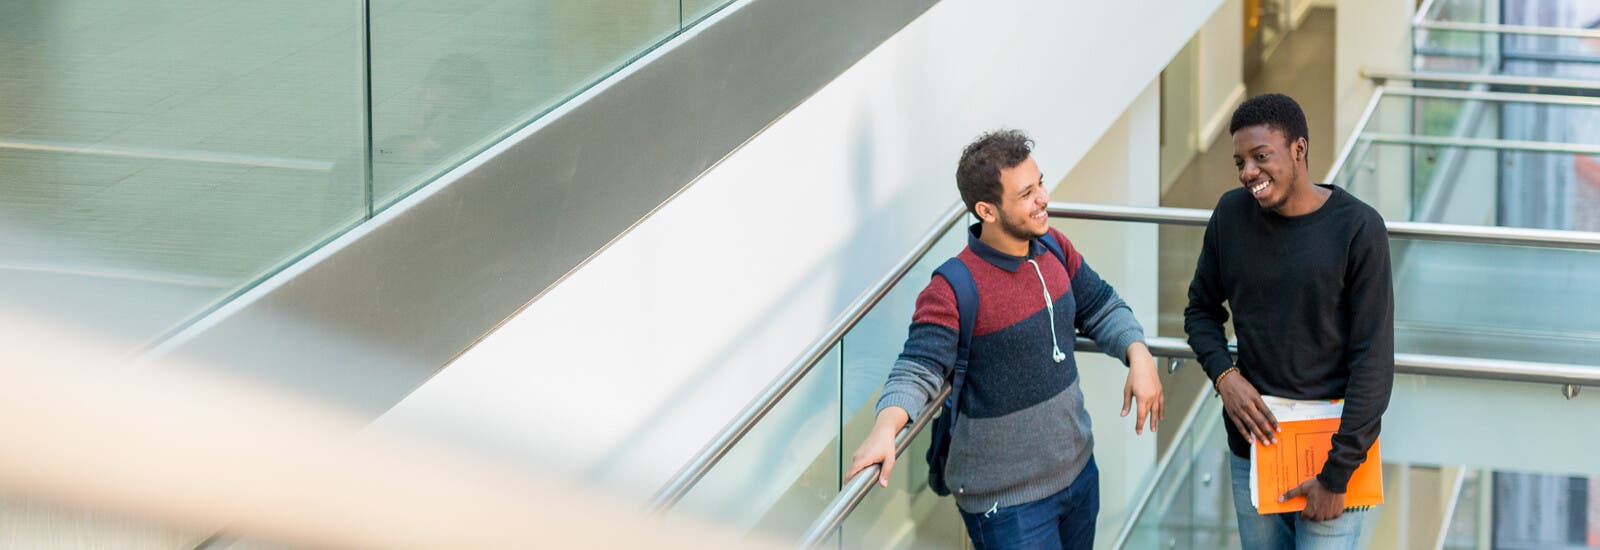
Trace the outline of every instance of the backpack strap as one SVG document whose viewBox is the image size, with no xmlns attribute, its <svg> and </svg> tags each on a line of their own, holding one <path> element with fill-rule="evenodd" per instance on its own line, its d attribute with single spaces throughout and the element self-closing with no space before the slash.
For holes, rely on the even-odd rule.
<svg viewBox="0 0 1600 550">
<path fill-rule="evenodd" d="M 959 327 L 957 345 L 957 354 L 952 373 L 949 380 L 951 391 L 944 404 L 952 418 L 958 406 L 970 354 L 970 346 L 978 309 L 978 294 L 976 284 L 967 266 L 958 258 L 952 257 L 935 270 L 935 274 L 944 277 L 951 287 L 957 302 Z"/>
<path fill-rule="evenodd" d="M 1070 273 L 1066 256 L 1060 243 L 1055 239 L 1051 233 L 1047 232 L 1039 238 L 1042 244 L 1054 255 L 1055 255 L 1062 264 L 1064 268 L 1067 268 Z"/>
</svg>

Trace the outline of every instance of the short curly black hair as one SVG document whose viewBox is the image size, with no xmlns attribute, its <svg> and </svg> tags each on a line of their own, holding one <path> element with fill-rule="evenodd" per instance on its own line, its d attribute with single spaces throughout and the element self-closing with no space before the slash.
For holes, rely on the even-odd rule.
<svg viewBox="0 0 1600 550">
<path fill-rule="evenodd" d="M 959 192 L 969 212 L 976 215 L 975 207 L 978 202 L 988 202 L 997 206 L 1001 203 L 1002 189 L 999 177 L 1002 170 L 1012 168 L 1020 164 L 1030 156 L 1033 143 L 1022 130 L 1002 129 L 986 133 L 965 147 L 957 167 L 956 178 Z"/>
<path fill-rule="evenodd" d="M 1233 113 L 1229 127 L 1230 136 L 1241 129 L 1264 124 L 1283 133 L 1290 144 L 1303 137 L 1309 143 L 1308 128 L 1305 115 L 1299 104 L 1292 98 L 1283 94 L 1272 93 L 1255 96 L 1242 103 Z"/>
</svg>

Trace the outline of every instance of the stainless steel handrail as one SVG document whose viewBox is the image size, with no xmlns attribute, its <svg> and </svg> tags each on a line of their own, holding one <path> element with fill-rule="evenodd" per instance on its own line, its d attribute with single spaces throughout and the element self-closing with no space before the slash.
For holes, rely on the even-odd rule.
<svg viewBox="0 0 1600 550">
<path fill-rule="evenodd" d="M 808 529 L 797 544 L 797 548 L 815 548 L 837 532 L 845 519 L 868 494 L 881 469 L 881 465 L 872 465 L 853 476 L 842 486 L 839 494 Z M 1188 345 L 1181 340 L 1173 338 L 1149 338 L 1145 342 L 1152 355 L 1160 358 L 1193 359 L 1195 355 Z M 897 458 L 935 415 L 925 414 L 897 433 L 895 452 Z M 1098 352 L 1099 348 L 1093 341 L 1079 336 L 1075 341 L 1075 350 L 1082 352 Z M 1195 404 L 1186 415 L 1177 437 L 1181 437 L 1192 423 L 1195 412 L 1202 402 L 1197 398 Z M 929 403 L 941 403 L 950 390 L 947 385 Z M 1149 498 L 1148 490 L 1140 500 L 1141 504 Z M 1171 460 L 1170 454 L 1160 464 L 1165 464 Z M 1210 388 L 1202 388 L 1202 392 L 1208 392 Z"/>
<path fill-rule="evenodd" d="M 1433 10 L 1435 0 L 1425 0 L 1418 8 L 1412 18 L 1411 23 L 1413 27 L 1427 21 Z"/>
<path fill-rule="evenodd" d="M 1600 385 L 1600 367 L 1398 353 L 1395 357 L 1395 373 L 1473 378 L 1525 382 L 1579 385 Z M 797 546 L 801 548 L 814 548 L 836 532 L 850 512 L 865 498 L 878 474 L 879 466 L 873 466 L 859 472 L 845 483 L 838 495 L 806 532 Z M 1174 445 L 1162 458 L 1153 471 L 1152 482 L 1146 486 L 1121 531 L 1113 548 L 1120 548 L 1130 534 L 1132 526 L 1155 491 L 1155 481 L 1172 464 Z M 1185 340 L 1171 337 L 1150 337 L 1144 341 L 1152 355 L 1164 358 L 1195 359 L 1196 355 Z M 925 414 L 911 425 L 901 430 L 896 439 L 896 453 L 897 457 L 921 431 L 933 414 Z M 1190 430 L 1205 393 L 1209 393 L 1210 387 L 1202 387 L 1200 397 L 1186 415 L 1175 436 L 1179 440 Z M 1098 352 L 1098 347 L 1093 341 L 1080 337 L 1075 340 L 1075 350 L 1081 352 Z M 950 390 L 946 387 L 931 403 L 940 403 Z M 1236 347 L 1229 345 L 1230 354 L 1237 354 Z"/>
<path fill-rule="evenodd" d="M 791 390 L 809 373 L 817 362 L 831 350 L 844 335 L 851 328 L 886 295 L 962 216 L 966 209 L 958 204 L 943 215 L 931 230 L 920 239 L 916 248 L 903 258 L 890 273 L 874 284 L 869 291 L 847 306 L 843 315 L 831 325 L 828 331 L 787 368 L 784 373 L 751 402 L 704 448 L 658 492 L 649 505 L 650 509 L 660 512 L 674 505 L 741 439 Z"/>
<path fill-rule="evenodd" d="M 1600 39 L 1600 31 L 1576 28 L 1549 27 L 1461 22 L 1425 21 L 1413 25 L 1414 28 L 1430 30 L 1464 32 L 1562 37 L 1586 39 Z"/>
<path fill-rule="evenodd" d="M 960 218 L 965 209 L 958 205 L 951 208 L 897 267 L 846 308 L 846 313 L 772 384 L 755 399 L 657 493 L 648 506 L 662 512 L 674 505 L 745 435 L 754 427 L 872 307 L 877 304 Z M 1407 222 L 1388 222 L 1389 235 L 1431 240 L 1552 247 L 1600 249 L 1600 233 L 1411 223 Z M 1209 221 L 1210 211 L 1200 209 L 1158 208 L 1055 202 L 1048 207 L 1051 216 L 1114 221 L 1168 223 L 1178 225 L 1203 226 Z M 1503 379 L 1535 379 L 1538 364 L 1514 364 L 1499 362 L 1492 367 L 1486 364 L 1462 372 Z M 1193 358 L 1183 341 L 1166 342 L 1162 339 L 1149 339 L 1147 343 L 1154 355 Z M 1560 373 L 1552 377 L 1536 378 L 1540 381 L 1572 379 L 1571 373 Z M 1594 384 L 1597 380 L 1585 379 L 1574 384 Z M 1433 374 L 1446 374 L 1436 369 Z"/>
<path fill-rule="evenodd" d="M 1362 69 L 1361 76 L 1381 83 L 1390 80 L 1461 83 L 1512 86 L 1523 86 L 1537 88 L 1583 90 L 1600 90 L 1600 82 L 1574 79 L 1473 74 L 1465 73 L 1433 73 L 1397 72 Z"/>
<path fill-rule="evenodd" d="M 1600 155 L 1600 145 L 1570 143 L 1496 139 L 1378 133 L 1367 133 L 1360 135 L 1360 139 L 1377 143 L 1482 149 L 1555 153 L 1565 153 L 1591 155 Z"/>
<path fill-rule="evenodd" d="M 841 527 L 844 520 L 863 500 L 881 471 L 881 464 L 874 464 L 862 470 L 848 480 L 841 489 L 840 493 L 829 505 L 801 538 L 797 546 L 803 548 L 814 548 L 830 537 Z M 902 428 L 896 435 L 894 453 L 898 458 L 935 415 L 931 414 L 923 414 L 909 425 Z M 949 395 L 951 388 L 947 385 L 929 402 L 940 403 Z"/>
<path fill-rule="evenodd" d="M 1395 353 L 1395 373 L 1533 383 L 1551 383 L 1564 385 L 1591 386 L 1600 385 L 1600 366 L 1590 366 L 1507 360 L 1401 353 Z"/>
<path fill-rule="evenodd" d="M 1387 86 L 1378 85 L 1374 91 L 1368 103 L 1353 130 L 1347 139 L 1340 154 L 1336 159 L 1323 181 L 1331 183 L 1336 182 L 1338 176 L 1345 164 L 1350 158 L 1358 142 L 1361 132 L 1366 128 L 1380 103 L 1382 97 L 1388 93 Z"/>
<path fill-rule="evenodd" d="M 1555 248 L 1600 249 L 1600 232 L 1552 230 L 1389 221 L 1387 225 L 1389 236 L 1424 240 Z M 1210 210 L 1162 207 L 1142 207 L 1062 202 L 1052 202 L 1047 208 L 1052 217 L 1130 222 L 1144 222 L 1193 226 L 1205 226 L 1211 215 Z"/>
<path fill-rule="evenodd" d="M 1397 374 L 1411 374 L 1523 382 L 1600 386 L 1600 366 L 1592 366 L 1494 359 L 1487 359 L 1407 353 L 1395 353 L 1395 370 Z M 1170 337 L 1148 337 L 1143 341 L 1152 354 L 1159 357 L 1191 360 L 1198 358 L 1185 339 Z M 1083 352 L 1096 352 L 1100 350 L 1092 341 L 1079 336 L 1075 343 L 1075 350 Z M 1237 354 L 1236 346 L 1229 344 L 1229 354 Z"/>
<path fill-rule="evenodd" d="M 1568 95 L 1481 91 L 1429 88 L 1384 88 L 1384 95 L 1391 96 L 1470 100 L 1475 100 L 1505 103 L 1549 104 L 1569 106 L 1591 106 L 1600 107 L 1600 98 Z M 1365 127 L 1363 122 L 1357 128 Z"/>
</svg>

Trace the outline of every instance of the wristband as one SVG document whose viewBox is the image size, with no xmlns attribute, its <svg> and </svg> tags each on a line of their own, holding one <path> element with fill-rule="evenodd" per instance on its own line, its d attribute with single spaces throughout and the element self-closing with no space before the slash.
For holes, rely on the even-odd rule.
<svg viewBox="0 0 1600 550">
<path fill-rule="evenodd" d="M 1231 367 L 1226 370 L 1220 375 L 1219 375 L 1214 383 L 1214 389 L 1220 393 L 1220 384 L 1228 375 L 1237 373 L 1238 370 L 1237 367 Z"/>
</svg>

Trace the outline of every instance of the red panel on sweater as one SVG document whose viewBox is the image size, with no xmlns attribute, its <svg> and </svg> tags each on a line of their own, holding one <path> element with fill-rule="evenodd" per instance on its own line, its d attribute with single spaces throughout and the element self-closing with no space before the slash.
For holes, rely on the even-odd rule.
<svg viewBox="0 0 1600 550">
<path fill-rule="evenodd" d="M 919 295 L 916 301 L 913 317 L 913 323 L 928 323 L 946 327 L 954 331 L 959 331 L 958 310 L 953 292 L 948 282 L 941 276 L 936 275 Z"/>
<path fill-rule="evenodd" d="M 1044 294 L 1040 286 L 1040 273 L 1035 271 L 1032 264 L 1023 261 L 1016 272 L 1009 272 L 982 259 L 969 249 L 964 250 L 958 255 L 973 273 L 980 297 L 980 309 L 974 329 L 974 336 L 990 334 L 1015 324 L 1045 309 Z M 1064 235 L 1052 228 L 1051 232 L 1063 248 L 1068 263 L 1065 267 L 1052 253 L 1042 248 L 1034 259 L 1043 275 L 1052 300 L 1058 300 L 1070 291 L 1071 281 L 1068 268 L 1075 273 L 1082 259 Z M 1073 312 L 1065 312 L 1070 317 Z"/>
</svg>

